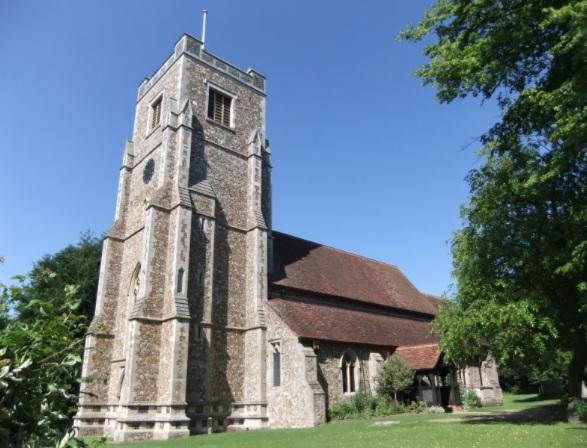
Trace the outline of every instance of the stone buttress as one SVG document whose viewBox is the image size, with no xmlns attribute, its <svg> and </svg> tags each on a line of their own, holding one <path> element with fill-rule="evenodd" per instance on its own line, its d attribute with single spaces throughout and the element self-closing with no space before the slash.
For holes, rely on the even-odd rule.
<svg viewBox="0 0 587 448">
<path fill-rule="evenodd" d="M 74 423 L 80 435 L 104 435 L 119 441 L 180 437 L 192 433 L 241 428 L 263 427 L 267 424 L 266 359 L 266 315 L 268 254 L 271 238 L 270 152 L 265 137 L 265 78 L 253 70 L 242 71 L 203 49 L 199 40 L 184 34 L 175 46 L 175 50 L 154 75 L 144 80 L 139 87 L 132 141 L 126 144 L 120 176 L 115 221 L 104 242 L 95 316 L 87 333 L 80 404 Z"/>
</svg>

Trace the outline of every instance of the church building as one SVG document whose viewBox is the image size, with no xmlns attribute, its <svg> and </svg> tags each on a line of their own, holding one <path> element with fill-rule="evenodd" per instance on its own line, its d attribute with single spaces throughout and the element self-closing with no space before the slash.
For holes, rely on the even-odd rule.
<svg viewBox="0 0 587 448">
<path fill-rule="evenodd" d="M 447 406 L 458 403 L 458 387 L 474 389 L 486 404 L 502 401 L 496 367 L 492 359 L 458 370 L 444 363 L 435 337 L 429 334 L 429 324 L 436 314 L 438 299 L 421 293 L 396 267 L 276 231 L 272 228 L 271 193 L 271 154 L 265 122 L 266 78 L 252 68 L 244 71 L 209 52 L 198 39 L 184 34 L 159 69 L 139 85 L 132 140 L 126 143 L 120 175 L 114 223 L 104 242 L 95 315 L 87 334 L 80 405 L 74 423 L 79 435 L 103 435 L 118 441 L 168 438 L 228 430 L 316 426 L 326 421 L 328 407 L 359 392 L 374 395 L 376 371 L 385 358 L 396 352 L 414 371 L 418 398 L 428 403 Z"/>
</svg>

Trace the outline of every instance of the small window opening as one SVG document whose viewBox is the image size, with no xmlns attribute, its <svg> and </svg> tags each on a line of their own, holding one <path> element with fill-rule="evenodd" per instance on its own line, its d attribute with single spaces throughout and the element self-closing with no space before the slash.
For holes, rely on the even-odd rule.
<svg viewBox="0 0 587 448">
<path fill-rule="evenodd" d="M 281 386 L 281 344 L 278 342 L 272 343 L 273 351 L 273 387 L 277 387 Z"/>
<path fill-rule="evenodd" d="M 355 388 L 355 358 L 348 353 L 344 354 L 341 365 L 341 369 L 343 388 L 343 393 L 354 393 L 356 389 Z"/>
<path fill-rule="evenodd" d="M 208 108 L 208 118 L 218 122 L 230 128 L 231 122 L 231 107 L 232 99 L 231 97 L 213 89 L 209 89 Z"/>
<path fill-rule="evenodd" d="M 201 325 L 196 325 L 196 339 L 198 340 L 202 340 L 204 336 L 204 334 L 203 329 Z"/>
<path fill-rule="evenodd" d="M 161 116 L 162 97 L 161 97 L 155 101 L 156 102 L 151 105 L 151 129 L 153 129 L 159 125 L 160 124 Z"/>
<path fill-rule="evenodd" d="M 182 268 L 180 268 L 178 272 L 177 285 L 177 292 L 180 293 L 183 291 L 183 287 L 184 269 Z"/>
</svg>

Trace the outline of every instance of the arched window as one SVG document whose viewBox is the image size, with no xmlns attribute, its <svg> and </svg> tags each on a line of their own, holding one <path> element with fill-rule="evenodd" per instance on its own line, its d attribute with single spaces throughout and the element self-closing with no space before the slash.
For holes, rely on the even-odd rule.
<svg viewBox="0 0 587 448">
<path fill-rule="evenodd" d="M 281 344 L 282 343 L 278 342 L 271 343 L 273 352 L 272 354 L 273 358 L 273 387 L 277 387 L 281 386 Z"/>
<path fill-rule="evenodd" d="M 354 393 L 356 390 L 355 383 L 355 374 L 356 356 L 350 352 L 346 352 L 343 356 L 341 362 L 341 373 L 342 377 L 343 393 Z"/>
</svg>

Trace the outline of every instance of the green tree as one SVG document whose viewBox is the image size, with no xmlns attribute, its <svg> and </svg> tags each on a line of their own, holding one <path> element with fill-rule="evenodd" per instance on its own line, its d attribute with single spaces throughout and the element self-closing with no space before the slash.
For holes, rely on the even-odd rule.
<svg viewBox="0 0 587 448">
<path fill-rule="evenodd" d="M 37 261 L 29 275 L 16 277 L 18 284 L 8 287 L 0 285 L 0 446 L 24 446 L 31 447 L 57 445 L 77 446 L 82 443 L 73 437 L 71 426 L 77 403 L 84 336 L 94 308 L 100 264 L 101 240 L 87 232 L 82 235 L 78 244 L 69 246 L 54 254 Z"/>
<path fill-rule="evenodd" d="M 399 38 L 417 41 L 429 35 L 433 40 L 424 50 L 430 61 L 416 72 L 425 83 L 436 87 L 439 101 L 448 103 L 460 97 L 471 96 L 496 100 L 502 112 L 500 120 L 482 136 L 482 165 L 468 174 L 471 196 L 462 211 L 464 226 L 453 238 L 454 273 L 456 282 L 456 305 L 443 306 L 434 327 L 443 334 L 441 345 L 448 358 L 462 364 L 483 355 L 481 347 L 490 347 L 499 364 L 507 366 L 544 364 L 559 351 L 571 351 L 568 374 L 568 386 L 571 394 L 579 397 L 587 360 L 587 0 L 437 0 L 419 23 L 405 30 Z"/>
<path fill-rule="evenodd" d="M 71 430 L 71 417 L 75 411 L 80 373 L 83 338 L 79 336 L 87 326 L 87 318 L 77 312 L 81 301 L 77 296 L 78 288 L 72 285 L 67 286 L 61 294 L 63 300 L 48 299 L 35 293 L 22 276 L 18 285 L 3 289 L 0 295 L 0 371 L 0 446 L 22 447 L 55 446 L 60 443 L 70 446 L 77 444 Z M 20 298 L 27 296 L 27 303 L 21 307 L 28 313 L 28 319 L 23 319 L 7 310 L 16 305 L 21 308 Z M 47 274 L 48 278 L 55 274 Z"/>
<path fill-rule="evenodd" d="M 401 357 L 394 355 L 392 355 L 383 362 L 380 368 L 375 381 L 377 393 L 378 395 L 388 397 L 393 396 L 394 402 L 397 402 L 397 394 L 409 388 L 413 383 L 414 373 Z"/>
<path fill-rule="evenodd" d="M 89 230 L 81 234 L 79 242 L 74 245 L 69 245 L 56 253 L 51 255 L 47 255 L 34 263 L 33 269 L 29 274 L 29 293 L 49 299 L 62 300 L 64 288 L 68 285 L 77 285 L 77 296 L 80 300 L 78 312 L 84 315 L 90 320 L 93 316 L 96 300 L 103 238 L 97 237 Z M 28 298 L 24 295 L 16 305 L 17 310 L 22 318 L 27 318 L 29 312 L 27 308 Z M 55 275 L 48 276 L 48 272 Z"/>
</svg>

